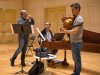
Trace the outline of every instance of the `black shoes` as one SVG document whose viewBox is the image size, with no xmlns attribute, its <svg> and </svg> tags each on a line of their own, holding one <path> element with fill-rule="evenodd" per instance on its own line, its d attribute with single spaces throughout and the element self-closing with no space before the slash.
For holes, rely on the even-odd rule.
<svg viewBox="0 0 100 75">
<path fill-rule="evenodd" d="M 16 66 L 14 64 L 14 59 L 13 61 L 11 57 L 10 62 L 11 67 L 12 66 Z M 22 67 L 23 66 L 26 66 L 25 62 L 21 62 Z"/>
<path fill-rule="evenodd" d="M 70 75 L 79 75 L 81 74 L 77 74 L 73 73 Z"/>
<path fill-rule="evenodd" d="M 75 73 L 70 74 L 73 75 L 75 75 Z"/>
<path fill-rule="evenodd" d="M 13 66 L 14 66 L 14 60 L 10 59 L 10 65 Z"/>
</svg>

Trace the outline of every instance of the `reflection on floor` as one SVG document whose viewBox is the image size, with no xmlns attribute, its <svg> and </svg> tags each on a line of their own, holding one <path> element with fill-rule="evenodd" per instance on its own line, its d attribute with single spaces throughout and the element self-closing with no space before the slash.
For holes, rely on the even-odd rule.
<svg viewBox="0 0 100 75">
<path fill-rule="evenodd" d="M 16 61 L 15 62 L 15 67 L 11 67 L 10 65 L 10 61 L 9 60 L 13 54 L 15 49 L 17 48 L 17 44 L 0 44 L 0 75 L 14 75 L 14 73 L 20 70 L 20 54 L 18 57 Z M 100 75 L 100 54 L 94 53 L 82 52 L 82 60 L 83 66 L 82 70 L 81 75 Z M 67 52 L 67 58 L 70 65 L 69 67 L 65 67 L 60 64 L 59 65 L 58 63 L 56 68 L 53 68 L 47 67 L 47 70 L 45 74 L 42 75 L 69 75 L 73 72 L 74 64 L 73 66 L 73 61 L 71 56 L 71 52 L 69 49 Z M 33 61 L 34 61 L 33 55 L 32 57 L 30 52 L 29 52 L 27 57 L 26 58 L 26 62 L 27 66 L 25 67 L 24 68 L 25 71 L 27 71 L 32 67 L 29 63 Z M 63 60 L 64 52 L 63 50 L 59 50 L 58 54 L 57 55 L 57 59 L 59 59 Z M 23 75 L 25 74 L 21 74 L 19 75 Z"/>
</svg>

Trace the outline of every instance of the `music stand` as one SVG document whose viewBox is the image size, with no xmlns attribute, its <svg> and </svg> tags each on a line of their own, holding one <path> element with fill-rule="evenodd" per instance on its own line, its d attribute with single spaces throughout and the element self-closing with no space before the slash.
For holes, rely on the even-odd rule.
<svg viewBox="0 0 100 75">
<path fill-rule="evenodd" d="M 34 34 L 34 31 L 32 25 L 26 24 L 12 24 L 11 27 L 12 33 L 15 34 L 15 33 L 20 34 L 18 33 L 25 34 L 23 33 L 28 34 Z M 23 66 L 21 66 L 21 71 L 16 72 L 15 74 L 19 74 L 23 73 L 24 74 L 29 74 L 23 70 Z"/>
<path fill-rule="evenodd" d="M 64 38 L 65 33 L 55 33 L 53 38 L 55 39 L 53 40 L 60 41 Z"/>
</svg>

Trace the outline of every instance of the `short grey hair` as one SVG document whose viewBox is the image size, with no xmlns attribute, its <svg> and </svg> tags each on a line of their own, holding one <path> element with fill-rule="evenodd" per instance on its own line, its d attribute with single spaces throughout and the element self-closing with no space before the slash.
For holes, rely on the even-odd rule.
<svg viewBox="0 0 100 75">
<path fill-rule="evenodd" d="M 21 10 L 20 13 L 21 16 L 24 12 L 28 12 L 25 10 Z"/>
</svg>

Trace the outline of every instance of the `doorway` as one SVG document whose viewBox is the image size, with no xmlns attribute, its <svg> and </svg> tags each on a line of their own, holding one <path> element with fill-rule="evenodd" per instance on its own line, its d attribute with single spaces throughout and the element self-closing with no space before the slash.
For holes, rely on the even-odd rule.
<svg viewBox="0 0 100 75">
<path fill-rule="evenodd" d="M 60 7 L 45 8 L 44 11 L 44 21 L 46 22 L 50 22 L 51 24 L 51 29 L 53 33 L 54 31 L 54 33 L 59 31 L 59 29 L 62 25 L 62 23 L 61 18 L 65 16 L 66 16 L 66 6 L 62 6 Z"/>
</svg>

